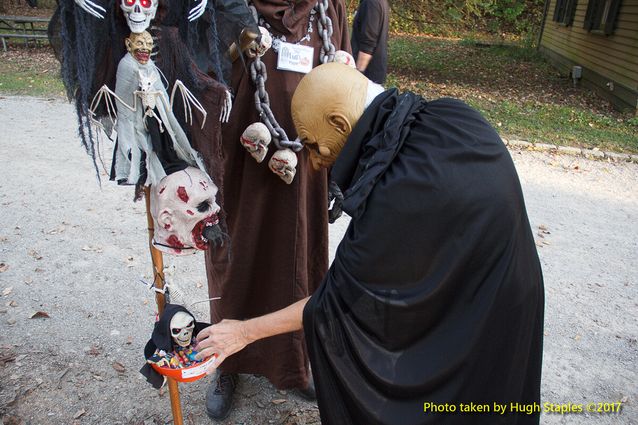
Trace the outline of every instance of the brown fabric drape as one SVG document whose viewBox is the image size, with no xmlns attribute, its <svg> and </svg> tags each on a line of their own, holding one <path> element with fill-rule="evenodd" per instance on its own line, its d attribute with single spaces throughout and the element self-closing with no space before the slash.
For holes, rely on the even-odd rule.
<svg viewBox="0 0 638 425">
<path fill-rule="evenodd" d="M 255 86 L 239 59 L 234 63 L 232 85 L 235 96 L 230 122 L 222 127 L 222 199 L 232 250 L 230 261 L 226 249 L 207 252 L 206 263 L 210 296 L 221 296 L 221 300 L 211 303 L 211 319 L 214 324 L 223 319 L 246 319 L 279 310 L 313 293 L 325 275 L 328 264 L 327 213 L 327 176 L 325 171 L 315 172 L 308 162 L 307 151 L 300 151 L 296 177 L 291 185 L 287 185 L 268 169 L 267 164 L 276 147 L 272 144 L 268 155 L 260 165 L 240 146 L 240 136 L 247 126 L 260 120 L 254 105 Z M 263 375 L 280 389 L 306 387 L 309 367 L 303 332 L 295 332 L 255 342 L 225 361 L 221 368 L 225 372 L 249 373 Z M 277 54 L 270 49 L 262 59 L 267 68 L 267 87 L 273 112 L 291 140 L 297 137 L 290 114 L 291 97 L 304 74 L 277 70 Z M 289 41 L 295 41 L 306 34 L 309 13 L 314 4 L 309 2 L 267 1 L 254 1 L 258 10 L 269 22 L 275 35 L 286 35 Z M 334 27 L 333 42 L 336 48 L 350 51 L 345 8 L 342 0 L 332 0 L 328 12 Z M 310 41 L 306 44 L 315 47 L 314 65 L 318 65 L 321 42 L 314 20 Z"/>
</svg>

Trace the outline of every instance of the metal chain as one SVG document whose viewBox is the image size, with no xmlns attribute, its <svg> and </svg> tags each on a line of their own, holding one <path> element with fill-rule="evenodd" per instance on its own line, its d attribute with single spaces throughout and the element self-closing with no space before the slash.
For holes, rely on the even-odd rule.
<svg viewBox="0 0 638 425">
<path fill-rule="evenodd" d="M 272 140 L 279 149 L 289 148 L 296 152 L 298 152 L 303 149 L 303 143 L 298 140 L 290 141 L 285 131 L 279 124 L 270 108 L 269 97 L 265 87 L 267 79 L 267 74 L 266 67 L 261 60 L 260 56 L 256 56 L 250 66 L 251 78 L 256 87 L 255 96 L 254 94 L 256 108 L 259 113 L 261 121 L 265 124 L 272 136 Z M 335 54 L 335 47 L 332 41 L 333 29 L 332 20 L 327 16 L 326 12 L 329 6 L 329 0 L 319 0 L 314 9 L 319 12 L 320 18 L 317 22 L 318 31 L 322 39 L 320 58 L 322 64 L 333 61 Z M 256 8 L 252 5 L 249 6 L 254 16 L 257 16 Z"/>
<path fill-rule="evenodd" d="M 335 53 L 335 47 L 332 42 L 333 28 L 332 20 L 327 16 L 326 12 L 329 6 L 329 0 L 319 0 L 314 9 L 318 9 L 321 18 L 317 21 L 318 31 L 322 39 L 322 44 L 320 58 L 322 64 L 334 61 Z"/>
</svg>

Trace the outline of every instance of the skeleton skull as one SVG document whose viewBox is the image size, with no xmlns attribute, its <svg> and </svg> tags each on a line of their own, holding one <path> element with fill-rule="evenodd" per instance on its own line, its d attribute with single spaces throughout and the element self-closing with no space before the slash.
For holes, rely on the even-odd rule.
<svg viewBox="0 0 638 425">
<path fill-rule="evenodd" d="M 146 30 L 150 25 L 151 20 L 154 19 L 157 9 L 159 0 L 121 0 L 120 6 L 124 13 L 128 25 L 132 33 L 140 33 Z"/>
<path fill-rule="evenodd" d="M 170 323 L 170 331 L 174 342 L 181 347 L 188 347 L 191 343 L 195 322 L 194 317 L 187 313 L 182 311 L 178 311 L 172 316 Z"/>
<path fill-rule="evenodd" d="M 165 177 L 156 185 L 152 185 L 151 196 L 151 213 L 154 219 L 155 229 L 153 244 L 156 248 L 164 252 L 177 255 L 182 255 L 194 253 L 198 250 L 207 250 L 210 244 L 204 233 L 209 234 L 206 228 L 218 226 L 218 213 L 220 208 L 216 201 L 217 188 L 207 174 L 195 167 L 188 167 L 181 171 L 175 172 Z"/>
<path fill-rule="evenodd" d="M 290 149 L 282 149 L 274 153 L 268 164 L 271 171 L 278 175 L 282 180 L 288 184 L 291 184 L 296 174 L 297 158 L 296 154 Z"/>
<path fill-rule="evenodd" d="M 255 159 L 259 164 L 263 161 L 267 153 L 269 145 L 271 141 L 271 135 L 267 127 L 263 123 L 257 122 L 247 127 L 240 138 L 240 142 L 242 145 Z"/>
<path fill-rule="evenodd" d="M 340 50 L 339 50 L 335 52 L 334 61 L 334 62 L 338 63 L 342 63 L 348 65 L 353 68 L 356 68 L 356 63 L 354 58 L 351 54 L 346 51 Z"/>
<path fill-rule="evenodd" d="M 251 58 L 258 57 L 256 56 L 262 57 L 272 45 L 272 38 L 269 32 L 266 28 L 260 26 L 259 28 L 261 35 L 259 43 L 256 40 L 251 43 L 247 49 L 247 55 Z"/>
</svg>

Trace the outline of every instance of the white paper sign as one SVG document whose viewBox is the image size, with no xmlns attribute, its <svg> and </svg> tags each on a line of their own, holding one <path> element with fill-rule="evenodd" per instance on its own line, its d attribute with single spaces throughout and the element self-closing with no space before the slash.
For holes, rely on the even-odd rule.
<svg viewBox="0 0 638 425">
<path fill-rule="evenodd" d="M 189 378 L 201 375 L 205 373 L 209 365 L 210 365 L 216 361 L 216 357 L 214 355 L 205 362 L 198 366 L 185 369 L 182 370 L 182 378 Z"/>
<path fill-rule="evenodd" d="M 281 42 L 279 48 L 277 68 L 281 70 L 286 70 L 305 74 L 311 71 L 313 67 L 314 49 L 313 47 Z"/>
</svg>

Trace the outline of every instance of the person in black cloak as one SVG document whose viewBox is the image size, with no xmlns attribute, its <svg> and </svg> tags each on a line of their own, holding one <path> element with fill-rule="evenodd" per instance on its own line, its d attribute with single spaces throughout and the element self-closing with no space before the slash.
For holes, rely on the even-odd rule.
<svg viewBox="0 0 638 425">
<path fill-rule="evenodd" d="M 459 100 L 447 98 L 429 101 L 411 93 L 399 94 L 396 89 L 386 91 L 346 65 L 328 64 L 316 68 L 303 79 L 293 96 L 292 111 L 295 127 L 309 150 L 314 168 L 332 166 L 331 177 L 343 192 L 342 207 L 352 218 L 323 284 L 313 296 L 274 313 L 245 321 L 225 320 L 200 332 L 198 350 L 203 355 L 220 354 L 216 367 L 227 357 L 257 339 L 302 328 L 305 332 L 323 424 L 539 424 L 544 298 L 542 273 L 514 163 L 497 133 L 478 112 Z M 461 413 L 461 404 L 488 405 L 486 413 Z M 504 414 L 495 411 L 494 403 L 507 406 Z"/>
</svg>

